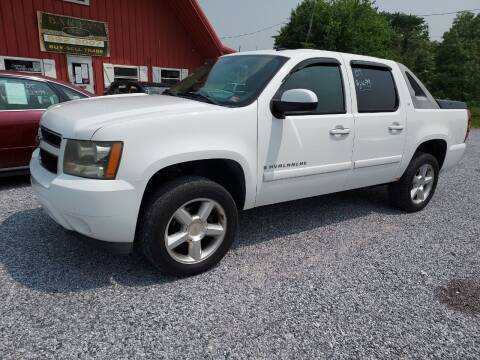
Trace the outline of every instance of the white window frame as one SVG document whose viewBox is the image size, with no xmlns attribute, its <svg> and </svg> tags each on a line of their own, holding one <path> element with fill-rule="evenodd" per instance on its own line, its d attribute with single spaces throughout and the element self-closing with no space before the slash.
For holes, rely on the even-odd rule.
<svg viewBox="0 0 480 360">
<path fill-rule="evenodd" d="M 0 56 L 0 70 L 6 70 L 5 64 L 5 60 L 11 60 L 30 61 L 35 61 L 40 63 L 41 71 L 37 73 L 38 72 L 24 72 L 26 73 L 35 74 L 39 74 L 43 75 L 44 73 L 44 66 L 43 61 L 42 59 L 34 58 L 19 57 L 9 56 Z"/>
<path fill-rule="evenodd" d="M 114 74 L 113 81 L 117 80 L 118 78 L 123 79 L 127 79 L 132 80 L 139 81 L 140 77 L 140 67 L 138 66 L 126 65 L 122 65 L 112 64 Z M 122 76 L 115 76 L 115 68 L 135 69 L 137 70 L 137 77 L 136 77 L 130 76 L 132 77 L 126 76 L 128 77 Z"/>
<path fill-rule="evenodd" d="M 78 4 L 88 6 L 90 5 L 90 0 L 80 1 L 82 0 L 64 0 L 64 1 Z"/>
<path fill-rule="evenodd" d="M 113 64 L 105 63 L 103 64 L 104 74 L 104 85 L 106 89 L 110 85 L 115 81 L 120 78 L 121 79 L 125 79 L 142 82 L 148 82 L 148 66 L 123 65 L 117 64 Z M 115 76 L 115 68 L 120 68 L 137 69 L 137 78 L 133 77 Z"/>
<path fill-rule="evenodd" d="M 153 67 L 154 78 L 153 81 L 157 83 L 164 83 L 163 79 L 169 80 L 178 79 L 176 78 L 163 78 L 161 75 L 162 70 L 173 71 L 178 71 L 179 75 L 178 80 L 181 81 L 185 78 L 188 77 L 188 69 L 176 68 L 157 67 Z"/>
</svg>

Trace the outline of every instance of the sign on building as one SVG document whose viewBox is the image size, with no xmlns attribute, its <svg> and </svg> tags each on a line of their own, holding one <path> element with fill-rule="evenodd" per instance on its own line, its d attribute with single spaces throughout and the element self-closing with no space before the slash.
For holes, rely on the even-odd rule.
<svg viewBox="0 0 480 360">
<path fill-rule="evenodd" d="M 73 54 L 78 55 L 107 57 L 110 56 L 109 51 L 108 28 L 106 23 L 102 22 L 59 15 L 37 11 L 41 51 Z"/>
</svg>

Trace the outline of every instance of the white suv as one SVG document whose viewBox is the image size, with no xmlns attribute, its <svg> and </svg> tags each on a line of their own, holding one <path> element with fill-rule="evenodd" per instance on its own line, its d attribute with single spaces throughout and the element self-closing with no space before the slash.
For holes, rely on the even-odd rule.
<svg viewBox="0 0 480 360">
<path fill-rule="evenodd" d="M 230 248 L 237 228 L 237 210 L 379 184 L 389 184 L 392 205 L 411 212 L 423 209 L 434 194 L 440 170 L 453 167 L 464 155 L 469 116 L 464 103 L 435 100 L 411 71 L 396 62 L 363 56 L 312 50 L 262 51 L 229 55 L 201 68 L 162 96 L 128 95 L 87 99 L 55 106 L 46 112 L 41 121 L 40 144 L 31 161 L 32 185 L 47 213 L 62 226 L 126 253 L 136 247 L 159 269 L 181 275 L 190 275 L 206 270 L 218 262 Z"/>
</svg>

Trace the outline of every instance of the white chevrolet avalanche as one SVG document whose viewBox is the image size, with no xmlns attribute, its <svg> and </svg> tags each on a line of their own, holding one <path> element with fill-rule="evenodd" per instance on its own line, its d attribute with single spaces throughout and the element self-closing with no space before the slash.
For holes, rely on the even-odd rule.
<svg viewBox="0 0 480 360">
<path fill-rule="evenodd" d="M 409 69 L 393 61 L 342 53 L 308 50 L 271 50 L 228 55 L 205 65 L 161 96 L 127 95 L 80 100 L 51 107 L 43 116 L 39 133 L 40 145 L 33 155 L 30 166 L 33 186 L 46 213 L 63 227 L 124 253 L 138 248 L 159 270 L 180 275 L 192 275 L 204 271 L 219 262 L 230 248 L 237 229 L 238 211 L 271 204 L 380 184 L 389 184 L 390 201 L 395 207 L 411 212 L 422 210 L 429 202 L 435 191 L 440 172 L 456 165 L 464 154 L 471 120 L 465 103 L 435 99 Z"/>
</svg>

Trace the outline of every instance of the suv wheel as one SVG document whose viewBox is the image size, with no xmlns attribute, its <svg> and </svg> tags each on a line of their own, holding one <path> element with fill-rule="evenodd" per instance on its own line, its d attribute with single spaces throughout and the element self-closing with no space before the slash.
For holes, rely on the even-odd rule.
<svg viewBox="0 0 480 360">
<path fill-rule="evenodd" d="M 433 155 L 425 153 L 417 153 L 412 160 L 401 179 L 394 183 L 390 184 L 389 189 L 389 198 L 393 206 L 408 212 L 414 212 L 419 211 L 426 207 L 435 193 L 438 180 L 439 166 L 437 159 Z"/>
<path fill-rule="evenodd" d="M 163 272 L 181 276 L 188 276 L 200 273 L 210 268 L 219 262 L 230 248 L 235 236 L 238 219 L 237 209 L 234 201 L 228 191 L 218 184 L 207 179 L 198 177 L 182 178 L 167 184 L 155 193 L 145 211 L 139 229 L 139 240 L 143 254 L 152 264 Z"/>
</svg>

